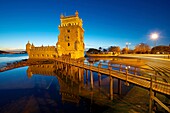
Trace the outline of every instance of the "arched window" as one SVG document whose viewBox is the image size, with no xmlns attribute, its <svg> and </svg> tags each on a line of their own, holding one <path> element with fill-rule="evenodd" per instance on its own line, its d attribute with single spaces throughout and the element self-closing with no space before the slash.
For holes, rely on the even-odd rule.
<svg viewBox="0 0 170 113">
<path fill-rule="evenodd" d="M 68 46 L 70 46 L 70 43 L 68 43 Z"/>
</svg>

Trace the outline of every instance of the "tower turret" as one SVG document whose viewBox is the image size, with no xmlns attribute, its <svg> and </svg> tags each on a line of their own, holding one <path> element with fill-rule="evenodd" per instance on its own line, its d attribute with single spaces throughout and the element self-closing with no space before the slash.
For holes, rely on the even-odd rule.
<svg viewBox="0 0 170 113">
<path fill-rule="evenodd" d="M 79 14 L 77 10 L 75 13 L 76 18 L 77 17 L 78 17 Z"/>
<path fill-rule="evenodd" d="M 28 42 L 26 45 L 26 50 L 29 56 L 30 53 L 31 45 L 29 41 Z"/>
</svg>

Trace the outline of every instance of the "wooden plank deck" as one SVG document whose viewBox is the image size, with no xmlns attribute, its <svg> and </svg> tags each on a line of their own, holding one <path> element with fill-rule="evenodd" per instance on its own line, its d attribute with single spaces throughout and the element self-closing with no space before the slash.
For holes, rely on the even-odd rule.
<svg viewBox="0 0 170 113">
<path fill-rule="evenodd" d="M 167 83 L 162 81 L 156 80 L 143 76 L 136 75 L 128 73 L 121 71 L 105 68 L 103 68 L 99 67 L 101 68 L 91 65 L 86 64 L 84 63 L 85 62 L 81 63 L 75 61 L 69 60 L 56 59 L 56 61 L 57 61 L 68 64 L 78 67 L 82 68 L 96 72 L 97 72 L 110 76 L 120 79 L 129 83 L 132 83 L 139 86 L 149 89 L 152 87 L 152 90 L 158 92 L 162 93 L 163 94 L 170 95 L 170 83 Z M 151 87 L 151 83 L 152 81 L 152 85 Z"/>
</svg>

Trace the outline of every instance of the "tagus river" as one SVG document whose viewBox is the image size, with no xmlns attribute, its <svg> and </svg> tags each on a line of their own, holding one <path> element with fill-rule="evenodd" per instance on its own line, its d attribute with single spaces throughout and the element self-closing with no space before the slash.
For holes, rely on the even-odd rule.
<svg viewBox="0 0 170 113">
<path fill-rule="evenodd" d="M 74 66 L 74 72 L 70 73 L 63 70 L 55 68 L 56 63 L 45 63 L 47 64 L 32 65 L 13 69 L 8 71 L 0 72 L 0 113 L 73 113 L 103 113 L 118 112 L 116 113 L 123 112 L 121 113 L 128 112 L 147 112 L 148 108 L 148 94 L 146 90 L 130 84 L 130 86 L 126 86 L 124 82 L 117 79 L 113 79 L 114 83 L 112 99 L 110 99 L 110 86 L 109 81 L 110 81 L 109 77 L 105 75 L 101 75 L 101 82 L 99 85 L 98 74 L 99 73 L 93 72 L 94 88 L 92 89 L 90 85 L 90 74 L 87 75 L 83 69 L 82 71 L 83 77 L 79 80 L 78 74 L 78 70 Z M 12 55 L 0 55 L 0 66 L 2 67 L 6 65 L 11 62 L 19 61 L 23 59 L 27 59 L 28 58 L 27 54 L 14 54 Z M 108 63 L 109 59 L 102 60 L 98 59 L 96 62 L 96 65 L 99 61 L 103 63 Z M 142 96 L 141 93 L 145 93 Z"/>
</svg>

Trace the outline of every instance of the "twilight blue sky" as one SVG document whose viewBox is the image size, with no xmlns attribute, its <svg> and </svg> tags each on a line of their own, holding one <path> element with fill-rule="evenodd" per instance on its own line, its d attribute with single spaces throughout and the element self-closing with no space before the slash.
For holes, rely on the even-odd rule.
<svg viewBox="0 0 170 113">
<path fill-rule="evenodd" d="M 60 23 L 60 14 L 62 13 L 67 16 L 70 15 L 74 15 L 75 11 L 78 10 L 80 16 L 83 20 L 83 27 L 85 30 L 85 34 L 84 36 L 85 40 L 86 48 L 93 47 L 97 48 L 101 46 L 102 47 L 106 48 L 109 46 L 120 46 L 121 48 L 125 47 L 126 42 L 131 42 L 130 48 L 132 48 L 136 45 L 142 42 L 146 43 L 153 47 L 154 43 L 149 37 L 150 33 L 157 32 L 161 35 L 157 41 L 157 45 L 170 45 L 170 0 L 0 0 L 0 49 L 25 49 L 25 45 L 28 41 L 33 42 L 35 46 L 46 45 L 54 45 L 56 44 L 59 32 L 58 27 Z"/>
</svg>

